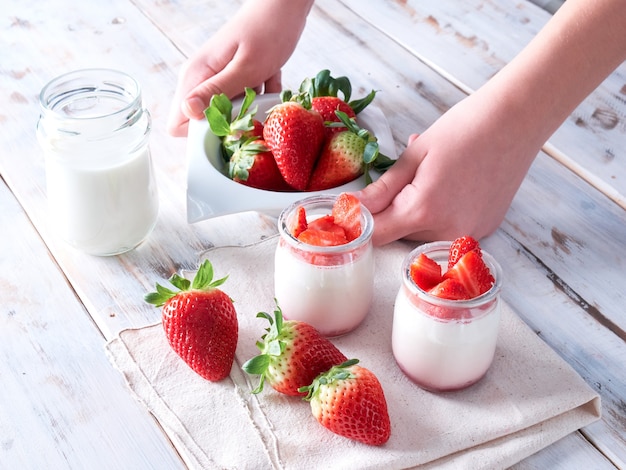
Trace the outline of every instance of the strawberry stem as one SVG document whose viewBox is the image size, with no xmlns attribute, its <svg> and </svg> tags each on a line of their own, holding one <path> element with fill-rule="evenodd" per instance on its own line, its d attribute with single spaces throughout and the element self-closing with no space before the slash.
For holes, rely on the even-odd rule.
<svg viewBox="0 0 626 470">
<path fill-rule="evenodd" d="M 208 259 L 201 264 L 192 281 L 189 280 L 175 273 L 167 280 L 177 289 L 175 290 L 164 287 L 157 283 L 155 287 L 156 292 L 147 293 L 144 297 L 144 301 L 157 307 L 161 307 L 169 300 L 179 293 L 179 292 L 193 290 L 208 291 L 221 285 L 227 280 L 228 276 L 213 281 L 214 270 L 212 265 Z"/>
<path fill-rule="evenodd" d="M 311 385 L 300 387 L 297 391 L 308 394 L 302 398 L 306 401 L 311 401 L 319 392 L 320 385 L 329 385 L 335 382 L 348 379 L 352 377 L 352 373 L 347 369 L 360 361 L 356 358 L 352 358 L 342 363 L 342 364 L 331 367 L 328 371 L 319 375 L 314 380 Z"/>
<path fill-rule="evenodd" d="M 286 347 L 285 341 L 280 339 L 280 335 L 282 331 L 284 322 L 281 310 L 275 298 L 275 301 L 277 306 L 273 317 L 269 314 L 265 312 L 258 312 L 257 318 L 265 318 L 271 325 L 266 329 L 267 333 L 262 337 L 263 341 L 258 341 L 256 344 L 262 353 L 245 362 L 242 366 L 242 369 L 249 374 L 254 375 L 259 375 L 260 377 L 258 386 L 251 392 L 255 394 L 262 392 L 265 380 L 266 372 L 270 364 L 272 357 L 277 357 L 283 354 Z"/>
</svg>

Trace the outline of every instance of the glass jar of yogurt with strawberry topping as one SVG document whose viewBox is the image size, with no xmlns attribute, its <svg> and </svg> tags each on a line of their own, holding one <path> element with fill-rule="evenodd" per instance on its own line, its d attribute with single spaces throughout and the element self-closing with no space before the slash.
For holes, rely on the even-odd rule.
<svg viewBox="0 0 626 470">
<path fill-rule="evenodd" d="M 395 359 L 401 369 L 411 380 L 424 389 L 437 392 L 463 389 L 479 381 L 486 373 L 493 361 L 497 342 L 501 311 L 499 294 L 502 281 L 501 267 L 491 255 L 479 249 L 465 260 L 461 258 L 453 268 L 448 268 L 451 242 L 435 242 L 419 246 L 406 257 L 402 265 L 402 285 L 396 297 L 392 331 L 392 348 Z M 441 271 L 432 266 L 424 268 L 424 261 L 434 261 Z M 483 285 L 481 290 L 468 294 L 481 281 Z M 456 281 L 473 284 L 467 290 Z M 434 268 L 436 281 L 428 278 Z M 473 271 L 483 271 L 479 275 Z"/>
<path fill-rule="evenodd" d="M 354 197 L 345 193 L 339 196 L 331 195 L 312 196 L 296 202 L 281 212 L 278 222 L 280 236 L 275 254 L 275 297 L 286 319 L 306 322 L 314 326 L 323 336 L 338 336 L 352 331 L 363 321 L 370 309 L 373 294 L 374 262 L 372 241 L 373 223 L 372 214 Z"/>
</svg>

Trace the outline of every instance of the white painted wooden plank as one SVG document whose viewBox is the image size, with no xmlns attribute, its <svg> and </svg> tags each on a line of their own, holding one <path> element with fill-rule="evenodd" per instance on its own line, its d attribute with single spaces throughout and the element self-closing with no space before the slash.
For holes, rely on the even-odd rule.
<svg viewBox="0 0 626 470">
<path fill-rule="evenodd" d="M 340 0 L 355 12 L 397 41 L 460 87 L 469 92 L 478 88 L 517 54 L 549 19 L 550 14 L 529 2 L 489 1 L 480 0 L 440 2 L 436 0 L 397 2 L 390 0 L 382 2 L 362 2 L 358 0 Z M 549 141 L 558 156 L 571 162 L 571 168 L 610 194 L 618 204 L 626 208 L 626 101 L 624 97 L 626 80 L 626 64 L 622 64 L 609 78 L 575 110 Z"/>
<path fill-rule="evenodd" d="M 614 470 L 617 468 L 607 459 L 598 458 L 597 451 L 593 450 L 583 436 L 578 432 L 569 435 L 550 446 L 527 458 L 512 467 L 508 470 L 564 470 L 583 469 L 606 470 Z"/>
<path fill-rule="evenodd" d="M 507 286 L 503 291 L 504 297 L 525 321 L 585 379 L 602 397 L 603 419 L 585 428 L 585 433 L 613 462 L 626 467 L 626 419 L 624 413 L 624 398 L 626 394 L 624 371 L 626 348 L 623 314 L 626 298 L 624 269 L 626 249 L 626 213 L 609 202 L 600 194 L 588 191 L 582 181 L 542 154 L 536 160 L 513 203 L 501 228 L 497 234 L 485 240 L 485 246 L 503 262 Z"/>
<path fill-rule="evenodd" d="M 104 354 L 104 339 L 95 328 L 92 320 L 76 297 L 29 220 L 4 183 L 0 180 L 0 224 L 2 231 L 0 250 L 0 285 L 3 291 L 0 308 L 0 468 L 12 469 L 75 468 L 184 468 L 176 452 L 145 409 L 130 395 L 120 373 L 113 369 Z"/>
</svg>

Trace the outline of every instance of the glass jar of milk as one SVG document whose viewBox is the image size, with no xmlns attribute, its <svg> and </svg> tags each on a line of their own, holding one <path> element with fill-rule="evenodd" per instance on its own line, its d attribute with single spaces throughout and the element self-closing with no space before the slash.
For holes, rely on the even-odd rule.
<svg viewBox="0 0 626 470">
<path fill-rule="evenodd" d="M 41 113 L 37 128 L 37 137 L 44 151 L 50 224 L 62 239 L 79 250 L 94 255 L 115 255 L 131 250 L 144 241 L 155 225 L 158 213 L 158 199 L 148 142 L 151 126 L 150 114 L 143 106 L 140 86 L 134 79 L 122 72 L 106 69 L 88 69 L 71 72 L 54 79 L 43 88 L 40 94 Z"/>
</svg>

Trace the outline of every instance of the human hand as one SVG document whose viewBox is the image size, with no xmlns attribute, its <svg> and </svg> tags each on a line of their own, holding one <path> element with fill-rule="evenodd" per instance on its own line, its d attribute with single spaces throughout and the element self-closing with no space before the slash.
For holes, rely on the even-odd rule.
<svg viewBox="0 0 626 470">
<path fill-rule="evenodd" d="M 487 100 L 482 100 L 478 93 L 465 99 L 447 112 L 420 136 L 411 136 L 408 146 L 395 164 L 375 182 L 355 194 L 374 216 L 375 226 L 373 238 L 374 244 L 381 245 L 402 238 L 422 241 L 451 240 L 464 234 L 480 238 L 494 231 L 500 224 L 531 163 L 542 145 L 541 138 L 533 139 L 524 135 L 524 128 L 515 118 L 514 113 L 501 112 Z"/>
<path fill-rule="evenodd" d="M 259 2 L 249 1 L 197 51 L 184 63 L 180 71 L 177 85 L 167 125 L 168 132 L 174 136 L 187 136 L 189 119 L 202 119 L 213 95 L 223 93 L 232 98 L 242 93 L 245 87 L 255 88 L 259 92 L 279 92 L 281 88 L 281 68 L 293 52 L 304 26 L 312 1 L 274 0 L 265 0 L 261 8 Z"/>
</svg>

